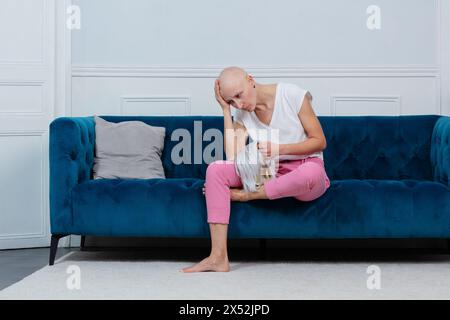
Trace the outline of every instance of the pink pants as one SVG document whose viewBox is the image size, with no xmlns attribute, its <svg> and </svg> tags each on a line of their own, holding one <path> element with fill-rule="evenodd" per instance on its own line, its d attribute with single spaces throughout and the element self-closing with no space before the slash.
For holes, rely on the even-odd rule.
<svg viewBox="0 0 450 320">
<path fill-rule="evenodd" d="M 326 173 L 322 159 L 315 157 L 310 157 L 305 159 L 281 161 L 275 178 L 265 182 L 264 187 L 267 197 L 272 200 L 284 197 L 293 197 L 302 201 L 311 201 L 318 198 L 323 195 L 330 185 L 330 181 Z M 230 160 L 219 160 L 209 164 L 206 171 L 205 188 L 205 193 L 208 219 L 208 223 L 217 223 L 228 224 L 230 213 L 230 187 L 243 187 L 242 182 L 236 172 L 234 161 Z"/>
</svg>

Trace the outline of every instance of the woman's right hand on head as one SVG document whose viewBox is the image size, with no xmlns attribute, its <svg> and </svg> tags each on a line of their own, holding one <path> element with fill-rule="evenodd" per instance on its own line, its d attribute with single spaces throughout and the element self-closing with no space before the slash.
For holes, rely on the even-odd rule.
<svg viewBox="0 0 450 320">
<path fill-rule="evenodd" d="M 220 88 L 219 81 L 217 78 L 215 81 L 215 96 L 217 101 L 220 105 L 223 111 L 230 111 L 230 106 L 223 98 L 220 92 Z"/>
</svg>

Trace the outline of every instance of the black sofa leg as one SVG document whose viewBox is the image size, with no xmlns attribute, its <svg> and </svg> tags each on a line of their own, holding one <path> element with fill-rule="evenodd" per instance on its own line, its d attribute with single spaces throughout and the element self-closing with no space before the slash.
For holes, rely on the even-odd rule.
<svg viewBox="0 0 450 320">
<path fill-rule="evenodd" d="M 450 255 L 450 238 L 447 238 L 447 251 Z"/>
<path fill-rule="evenodd" d="M 56 257 L 57 248 L 59 240 L 60 239 L 69 235 L 65 234 L 61 235 L 62 234 L 52 234 L 51 239 L 50 254 L 49 261 L 49 265 L 54 265 L 55 255 Z"/>
<path fill-rule="evenodd" d="M 85 236 L 81 236 L 80 251 L 85 251 Z"/>
<path fill-rule="evenodd" d="M 264 260 L 267 258 L 267 248 L 266 239 L 262 238 L 263 239 L 259 239 L 259 246 L 260 254 L 260 258 Z"/>
</svg>

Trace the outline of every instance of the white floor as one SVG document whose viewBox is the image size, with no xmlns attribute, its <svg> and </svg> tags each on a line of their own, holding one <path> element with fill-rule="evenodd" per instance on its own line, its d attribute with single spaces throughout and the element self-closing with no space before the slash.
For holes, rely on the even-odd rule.
<svg viewBox="0 0 450 320">
<path fill-rule="evenodd" d="M 130 258 L 130 254 L 125 254 L 106 252 L 81 252 L 75 251 L 57 260 L 54 266 L 46 266 L 17 283 L 0 292 L 0 299 L 194 299 L 274 299 L 298 300 L 303 299 L 450 299 L 450 257 L 446 255 L 411 261 L 346 261 L 290 261 L 286 262 L 254 261 L 242 261 L 231 262 L 231 273 L 216 273 L 212 272 L 189 274 L 179 273 L 179 269 L 197 261 L 166 261 L 141 258 Z M 368 283 L 375 287 L 379 284 L 380 288 L 368 289 Z"/>
</svg>

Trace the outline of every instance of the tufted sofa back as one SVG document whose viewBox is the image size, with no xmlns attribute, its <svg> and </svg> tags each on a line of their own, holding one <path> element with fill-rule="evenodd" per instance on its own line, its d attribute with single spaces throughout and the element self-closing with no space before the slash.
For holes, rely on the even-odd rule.
<svg viewBox="0 0 450 320">
<path fill-rule="evenodd" d="M 435 115 L 413 115 L 409 116 L 342 116 L 338 117 L 326 116 L 318 117 L 327 140 L 327 147 L 324 151 L 324 158 L 326 170 L 330 179 L 421 179 L 432 180 L 432 167 L 430 158 L 433 129 L 439 116 Z M 214 128 L 223 132 L 223 118 L 218 116 L 150 117 L 138 117 L 104 116 L 107 121 L 117 122 L 127 120 L 140 120 L 151 125 L 166 127 L 166 135 L 165 146 L 162 158 L 163 164 L 167 178 L 178 178 L 191 177 L 204 179 L 207 165 L 201 156 L 202 164 L 194 164 L 195 147 L 201 142 L 202 150 L 214 140 L 205 136 L 208 129 Z M 171 140 L 175 129 L 185 128 L 191 134 L 191 164 L 181 164 L 175 165 L 171 159 L 171 152 L 175 145 L 179 143 L 181 139 Z M 222 148 L 222 154 L 214 155 L 216 160 L 226 157 Z M 197 121 L 197 130 L 193 127 Z M 201 122 L 201 130 L 198 129 Z"/>
<path fill-rule="evenodd" d="M 439 115 L 406 115 L 404 116 L 341 116 L 337 117 L 325 116 L 319 118 L 327 140 L 327 147 L 324 151 L 324 160 L 327 172 L 331 180 L 352 179 L 390 179 L 394 180 L 405 179 L 433 180 L 431 157 L 431 150 L 433 130 Z"/>
<path fill-rule="evenodd" d="M 409 116 L 318 116 L 327 140 L 327 147 L 324 151 L 324 160 L 327 173 L 331 180 L 348 179 L 420 179 L 433 180 L 433 166 L 439 165 L 439 153 L 442 148 L 437 148 L 433 164 L 431 158 L 431 144 L 435 125 L 440 116 L 436 115 L 413 115 Z M 207 164 L 202 155 L 205 148 L 217 139 L 210 129 L 216 129 L 223 133 L 223 116 L 100 116 L 108 121 L 115 122 L 138 120 L 154 126 L 162 126 L 166 128 L 165 144 L 162 156 L 163 167 L 167 178 L 205 178 Z M 63 165 L 77 166 L 78 176 L 71 177 L 76 184 L 92 177 L 95 137 L 95 123 L 93 117 L 80 117 L 76 118 L 58 118 L 53 125 L 52 142 L 60 146 L 52 148 L 54 152 L 62 152 L 68 162 Z M 187 148 L 191 151 L 190 163 L 174 164 L 171 155 L 174 148 L 182 139 L 178 129 L 184 129 L 185 133 L 189 133 L 191 138 Z M 216 142 L 222 146 L 221 153 L 209 152 L 215 160 L 225 158 L 222 139 Z M 448 177 L 443 175 L 449 171 L 444 167 L 436 178 L 447 182 Z M 81 135 L 80 141 L 73 141 L 73 135 Z M 183 155 L 183 151 L 177 149 L 176 154 Z M 440 136 L 435 133 L 435 139 L 441 141 Z M 200 160 L 202 163 L 195 164 L 193 160 Z M 196 151 L 200 157 L 195 158 Z"/>
</svg>

